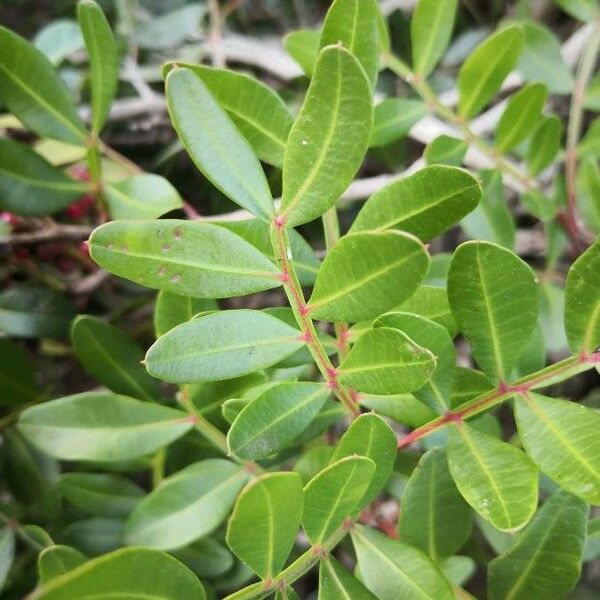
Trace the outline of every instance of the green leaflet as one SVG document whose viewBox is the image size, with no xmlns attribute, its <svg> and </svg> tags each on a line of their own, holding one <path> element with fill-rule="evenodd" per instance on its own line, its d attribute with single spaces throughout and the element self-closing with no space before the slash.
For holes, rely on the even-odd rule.
<svg viewBox="0 0 600 600">
<path fill-rule="evenodd" d="M 64 574 L 83 564 L 87 559 L 82 553 L 74 548 L 63 545 L 53 545 L 44 549 L 38 556 L 38 569 L 41 586 L 48 584 L 51 580 Z"/>
<path fill-rule="evenodd" d="M 423 386 L 431 375 L 435 366 L 435 358 L 430 351 L 420 347 L 399 330 L 388 327 L 380 327 L 365 332 L 356 342 L 340 366 L 339 377 L 341 381 L 362 392 L 377 394 L 395 394 L 416 390 Z"/>
<path fill-rule="evenodd" d="M 179 325 L 160 337 L 147 352 L 145 363 L 149 373 L 157 378 L 174 383 L 187 383 L 231 379 L 273 365 L 302 347 L 304 342 L 299 331 L 280 320 L 263 312 L 244 309 L 212 313 Z"/>
<path fill-rule="evenodd" d="M 357 579 L 352 575 L 334 558 L 330 555 L 327 559 L 320 561 L 319 572 L 319 591 L 317 600 L 376 600 L 376 597 Z"/>
<path fill-rule="evenodd" d="M 530 135 L 533 125 L 540 116 L 548 95 L 548 91 L 545 85 L 540 83 L 536 83 L 524 87 L 511 96 L 496 129 L 496 147 L 501 152 L 505 152 L 514 148 Z"/>
<path fill-rule="evenodd" d="M 389 184 L 371 196 L 363 206 L 351 228 L 351 232 L 370 230 L 400 229 L 409 232 L 426 241 L 444 232 L 452 225 L 456 223 L 477 206 L 482 194 L 480 184 L 465 170 L 454 167 L 436 165 L 424 168 L 414 174 Z"/>
<path fill-rule="evenodd" d="M 450 586 L 436 565 L 421 551 L 399 541 L 391 539 L 383 534 L 363 525 L 355 525 L 351 531 L 352 540 L 357 556 L 359 569 L 365 585 L 381 600 L 409 599 L 414 600 L 453 600 L 454 596 Z"/>
<path fill-rule="evenodd" d="M 464 118 L 469 119 L 477 115 L 492 99 L 500 88 L 503 81 L 517 63 L 522 49 L 524 36 L 521 28 L 517 26 L 509 26 L 491 35 L 470 54 L 459 71 L 458 81 L 459 99 L 459 114 Z"/>
<path fill-rule="evenodd" d="M 73 180 L 62 171 L 53 166 L 42 157 L 25 145 L 7 138 L 0 138 L 0 208 L 25 217 L 50 215 L 60 211 L 70 204 L 80 196 L 91 190 L 89 184 Z"/>
<path fill-rule="evenodd" d="M 36 589 L 30 596 L 30 600 L 64 600 L 68 598 L 87 599 L 131 596 L 156 600 L 179 600 L 186 598 L 197 600 L 206 600 L 204 589 L 196 576 L 177 560 L 166 554 L 155 550 L 140 548 L 123 548 L 87 562 L 60 576 L 53 578 L 46 584 Z"/>
<path fill-rule="evenodd" d="M 215 99 L 226 112 L 240 132 L 247 140 L 261 160 L 276 166 L 282 166 L 287 138 L 293 122 L 293 118 L 289 110 L 278 94 L 258 80 L 245 74 L 225 69 L 217 69 L 199 65 L 177 63 L 199 76 Z M 165 68 L 170 70 L 174 65 L 170 62 Z"/>
<path fill-rule="evenodd" d="M 134 340 L 121 330 L 95 317 L 81 315 L 74 320 L 71 330 L 71 338 L 75 354 L 88 372 L 113 392 L 145 400 L 152 400 L 160 396 L 158 382 L 149 376 L 141 363 L 144 356 L 144 350 Z"/>
<path fill-rule="evenodd" d="M 127 517 L 145 494 L 144 490 L 129 480 L 117 475 L 101 473 L 63 473 L 59 479 L 58 486 L 63 497 L 71 504 L 87 513 L 103 517 Z"/>
<path fill-rule="evenodd" d="M 267 473 L 248 484 L 238 497 L 227 530 L 227 544 L 241 560 L 253 569 L 263 580 L 273 577 L 281 571 L 292 548 L 301 522 L 303 510 L 303 498 L 302 481 L 299 474 L 290 472 Z"/>
<path fill-rule="evenodd" d="M 451 166 L 460 166 L 463 162 L 465 156 L 469 146 L 463 139 L 457 138 L 443 134 L 437 137 L 431 142 L 427 146 L 424 151 L 424 155 L 427 165 L 440 164 Z"/>
<path fill-rule="evenodd" d="M 231 570 L 234 564 L 234 559 L 231 553 L 222 545 L 209 537 L 204 537 L 184 548 L 171 552 L 171 555 L 178 559 L 195 573 L 199 577 L 216 577 L 222 575 Z"/>
<path fill-rule="evenodd" d="M 411 19 L 411 34 L 413 65 L 414 72 L 425 79 L 434 68 L 448 47 L 454 25 L 458 0 L 420 0 L 416 6 Z"/>
<path fill-rule="evenodd" d="M 178 294 L 204 298 L 222 298 L 247 294 L 281 285 L 275 265 L 253 246 L 232 232 L 213 224 L 178 220 L 162 220 L 158 221 L 116 221 L 105 224 L 94 231 L 90 239 L 90 254 L 99 265 L 115 274 L 152 288 L 165 290 Z"/>
<path fill-rule="evenodd" d="M 354 420 L 337 444 L 330 462 L 335 462 L 345 457 L 356 455 L 364 456 L 372 460 L 375 465 L 375 473 L 364 495 L 359 503 L 358 508 L 362 508 L 371 502 L 385 485 L 391 476 L 396 455 L 396 436 L 388 424 L 378 415 L 372 413 L 361 415 Z"/>
<path fill-rule="evenodd" d="M 295 61 L 300 65 L 306 76 L 311 77 L 313 73 L 320 47 L 320 41 L 321 35 L 319 31 L 302 29 L 288 33 L 283 39 L 283 43 L 286 50 Z"/>
<path fill-rule="evenodd" d="M 598 238 L 572 265 L 567 275 L 565 297 L 565 328 L 570 349 L 574 354 L 592 352 L 600 347 L 600 280 L 598 276 L 600 269 L 600 241 Z"/>
<path fill-rule="evenodd" d="M 385 146 L 406 136 L 414 125 L 424 117 L 427 112 L 426 106 L 423 102 L 416 100 L 401 98 L 387 98 L 375 106 L 374 113 L 374 119 L 369 146 L 372 147 L 380 147 Z"/>
<path fill-rule="evenodd" d="M 343 236 L 325 258 L 320 268 L 308 306 L 312 317 L 336 321 L 363 320 L 375 317 L 408 299 L 416 290 L 423 280 L 429 268 L 430 259 L 422 243 L 411 235 L 396 231 L 380 232 L 361 232 Z"/>
<path fill-rule="evenodd" d="M 20 346 L 8 338 L 4 337 L 0 339 L 0 405 L 17 406 L 33 401 L 39 395 L 31 365 L 31 358 Z"/>
<path fill-rule="evenodd" d="M 325 402 L 331 391 L 322 384 L 309 382 L 286 382 L 277 384 L 267 389 L 240 411 L 228 433 L 227 440 L 229 451 L 239 458 L 252 460 L 266 457 L 282 449 L 304 431 L 315 417 Z"/>
<path fill-rule="evenodd" d="M 15 556 L 15 533 L 8 527 L 3 527 L 0 531 L 0 591 L 3 587 L 13 563 Z"/>
<path fill-rule="evenodd" d="M 86 133 L 83 124 L 78 116 L 67 87 L 45 55 L 20 36 L 4 27 L 0 27 L 0 100 L 20 121 L 37 134 L 61 140 L 65 142 L 81 145 L 85 143 Z"/>
<path fill-rule="evenodd" d="M 449 306 L 446 288 L 432 285 L 421 285 L 412 297 L 396 308 L 396 310 L 417 314 L 438 323 L 446 328 L 451 336 L 454 337 L 458 331 L 458 327 Z"/>
<path fill-rule="evenodd" d="M 336 531 L 346 518 L 353 516 L 375 473 L 375 463 L 368 458 L 361 456 L 348 456 L 331 464 L 312 478 L 304 488 L 305 505 L 303 519 L 303 525 L 308 538 L 313 546 L 323 542 Z"/>
<path fill-rule="evenodd" d="M 335 203 L 351 182 L 361 163 L 367 149 L 372 124 L 373 114 L 370 86 L 364 71 L 355 57 L 347 50 L 341 47 L 327 47 L 320 51 L 312 80 L 303 104 L 289 136 L 284 159 L 283 172 L 283 188 L 280 218 L 289 228 L 312 220 L 320 216 Z"/>
<path fill-rule="evenodd" d="M 492 381 L 507 381 L 518 358 L 533 332 L 536 323 L 538 310 L 538 294 L 533 272 L 529 266 L 509 250 L 488 242 L 466 242 L 458 247 L 453 256 L 448 277 L 448 297 L 453 314 L 461 330 L 471 342 L 473 355 L 479 366 Z"/>
<path fill-rule="evenodd" d="M 146 173 L 115 183 L 106 183 L 103 189 L 104 195 L 112 219 L 155 219 L 170 211 L 182 207 L 182 201 L 176 189 L 171 185 L 167 179 L 155 174 Z"/>
<path fill-rule="evenodd" d="M 564 492 L 559 491 L 552 495 L 544 504 L 533 520 L 518 538 L 516 543 L 506 553 L 491 561 L 489 568 L 488 590 L 490 600 L 529 600 L 533 598 L 563 598 L 574 586 L 580 574 L 583 546 L 585 538 L 588 509 L 584 502 Z"/>
<path fill-rule="evenodd" d="M 529 173 L 534 176 L 539 174 L 545 168 L 550 165 L 555 158 L 560 148 L 560 143 L 562 128 L 562 121 L 555 115 L 551 115 L 540 118 L 534 130 L 528 146 L 527 159 Z"/>
<path fill-rule="evenodd" d="M 109 24 L 101 8 L 92 0 L 82 0 L 78 3 L 77 10 L 78 19 L 90 60 L 92 101 L 92 133 L 97 136 L 107 119 L 118 84 L 119 56 L 117 45 Z"/>
<path fill-rule="evenodd" d="M 357 58 L 364 70 L 373 88 L 375 84 L 379 69 L 379 8 L 376 0 L 335 0 L 331 5 L 326 15 L 322 29 L 320 41 L 320 48 L 341 43 L 341 45 L 347 49 Z"/>
<path fill-rule="evenodd" d="M 185 413 L 177 410 L 106 392 L 86 392 L 65 397 L 28 408 L 21 415 L 18 422 L 18 429 L 31 443 L 51 456 L 65 460 L 122 461 L 146 455 L 170 443 L 191 429 L 193 423 Z"/>
<path fill-rule="evenodd" d="M 383 315 L 374 323 L 374 327 L 384 326 L 400 330 L 421 347 L 430 351 L 436 360 L 434 369 L 427 383 L 419 389 L 413 392 L 415 397 L 426 404 L 435 411 L 443 415 L 450 407 L 450 399 L 455 368 L 456 354 L 452 339 L 445 328 L 439 324 L 414 314 L 398 312 L 391 312 Z"/>
<path fill-rule="evenodd" d="M 241 466 L 222 459 L 209 459 L 191 465 L 171 476 L 141 501 L 127 520 L 124 535 L 125 543 L 129 545 L 141 545 L 164 550 L 180 548 L 201 537 L 208 535 L 222 523 L 232 506 L 239 492 L 249 478 L 249 474 Z"/>
<path fill-rule="evenodd" d="M 554 2 L 562 8 L 566 12 L 575 18 L 582 21 L 590 21 L 597 17 L 599 13 L 598 4 L 593 0 L 554 0 Z"/>
<path fill-rule="evenodd" d="M 218 310 L 218 305 L 215 300 L 207 299 L 198 299 L 180 295 L 165 291 L 160 291 L 157 296 L 154 312 L 154 326 L 156 337 L 160 337 L 178 325 L 190 320 L 196 315 L 201 312 Z"/>
<path fill-rule="evenodd" d="M 180 139 L 199 170 L 220 190 L 235 202 L 263 220 L 269 220 L 274 210 L 271 194 L 262 168 L 250 145 L 237 129 L 225 111 L 218 103 L 200 77 L 188 68 L 176 68 L 169 72 L 166 79 L 167 104 L 172 121 Z"/>
<path fill-rule="evenodd" d="M 479 205 L 461 221 L 461 226 L 469 238 L 493 242 L 512 250 L 514 246 L 515 234 L 515 224 L 505 196 L 501 173 L 497 170 L 486 169 L 479 173 L 482 182 L 483 192 Z"/>
<path fill-rule="evenodd" d="M 403 541 L 424 551 L 435 561 L 455 554 L 470 535 L 472 523 L 472 512 L 459 493 L 451 477 L 448 467 L 446 453 L 443 448 L 434 448 L 423 455 L 408 481 L 402 497 L 402 507 L 399 528 L 400 537 Z"/>
<path fill-rule="evenodd" d="M 525 453 L 517 448 L 479 431 L 463 423 L 452 428 L 449 433 L 448 460 L 450 472 L 458 489 L 467 502 L 485 519 L 501 530 L 514 530 L 524 526 L 535 512 L 538 498 L 538 472 Z"/>
<path fill-rule="evenodd" d="M 525 450 L 538 467 L 562 488 L 578 496 L 593 505 L 600 505 L 600 416 L 595 410 L 574 402 L 549 398 L 531 393 L 524 397 L 518 397 L 515 403 L 515 415 L 521 440 Z"/>
</svg>

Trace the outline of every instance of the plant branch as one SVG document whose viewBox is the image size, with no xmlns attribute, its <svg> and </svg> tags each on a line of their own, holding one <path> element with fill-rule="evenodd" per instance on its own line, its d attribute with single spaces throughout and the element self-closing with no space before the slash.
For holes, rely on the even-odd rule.
<svg viewBox="0 0 600 600">
<path fill-rule="evenodd" d="M 291 259 L 291 249 L 286 231 L 280 217 L 275 217 L 271 227 L 271 240 L 277 263 L 281 270 L 280 278 L 283 284 L 285 292 L 297 322 L 302 331 L 302 336 L 328 386 L 353 417 L 360 415 L 360 410 L 351 391 L 338 381 L 337 377 L 338 373 L 319 339 L 300 285 L 295 268 Z"/>
<path fill-rule="evenodd" d="M 71 240 L 78 241 L 87 239 L 93 230 L 93 227 L 85 225 L 66 225 L 54 223 L 49 227 L 21 233 L 12 233 L 0 237 L 0 242 L 10 244 L 35 244 L 49 241 L 64 240 Z"/>
<path fill-rule="evenodd" d="M 489 409 L 518 394 L 525 394 L 531 390 L 546 387 L 557 383 L 600 364 L 600 350 L 593 353 L 570 357 L 546 368 L 524 377 L 509 385 L 502 383 L 497 387 L 466 402 L 456 409 L 452 410 L 416 429 L 402 438 L 398 442 L 398 449 L 404 448 L 444 427 L 450 423 L 460 422 Z"/>
<path fill-rule="evenodd" d="M 579 237 L 579 224 L 578 220 L 576 183 L 577 161 L 577 147 L 581 133 L 584 108 L 585 92 L 594 70 L 600 50 L 600 19 L 595 29 L 588 41 L 577 70 L 571 102 L 567 131 L 567 138 L 565 158 L 565 172 L 567 196 L 567 206 L 565 216 L 565 227 L 569 230 L 574 249 L 577 251 L 581 249 L 581 241 Z"/>
</svg>

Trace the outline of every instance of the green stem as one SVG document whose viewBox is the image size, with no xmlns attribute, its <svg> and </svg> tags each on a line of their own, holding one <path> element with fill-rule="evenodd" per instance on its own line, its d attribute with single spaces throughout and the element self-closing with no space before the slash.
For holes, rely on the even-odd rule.
<svg viewBox="0 0 600 600">
<path fill-rule="evenodd" d="M 324 236 L 327 253 L 329 253 L 339 240 L 340 236 L 340 230 L 337 210 L 335 205 L 324 214 L 322 218 L 324 230 Z M 344 322 L 335 322 L 334 327 L 336 336 L 338 361 L 341 363 L 347 354 L 348 348 L 348 324 Z"/>
<path fill-rule="evenodd" d="M 164 472 L 166 456 L 166 449 L 161 447 L 154 455 L 151 461 L 152 473 L 152 486 L 155 490 L 162 482 L 164 478 Z"/>
<path fill-rule="evenodd" d="M 312 547 L 304 553 L 275 577 L 270 580 L 256 583 L 245 588 L 226 597 L 224 600 L 249 600 L 265 598 L 278 589 L 283 589 L 291 584 L 315 566 L 321 558 L 325 558 L 328 554 L 345 536 L 350 528 L 346 525 L 343 525 L 323 543 L 317 546 Z"/>
<path fill-rule="evenodd" d="M 470 127 L 463 118 L 442 103 L 427 82 L 413 73 L 405 63 L 391 54 L 386 54 L 382 57 L 390 70 L 400 77 L 417 92 L 433 112 L 437 114 L 446 121 L 457 127 L 462 133 L 465 140 L 475 146 L 501 171 L 521 184 L 526 191 L 533 192 L 538 190 L 537 182 L 508 161 L 494 148 L 477 135 Z"/>
<path fill-rule="evenodd" d="M 351 391 L 339 382 L 337 377 L 338 373 L 319 339 L 314 323 L 310 317 L 308 308 L 295 268 L 291 259 L 291 250 L 287 233 L 282 223 L 279 222 L 279 217 L 275 217 L 271 229 L 271 241 L 277 263 L 281 270 L 281 277 L 286 295 L 304 339 L 319 369 L 326 381 L 328 386 L 342 403 L 353 417 L 360 416 L 360 409 L 354 399 Z"/>
<path fill-rule="evenodd" d="M 496 388 L 478 396 L 458 407 L 416 429 L 399 440 L 398 448 L 404 448 L 419 440 L 428 436 L 449 424 L 463 421 L 493 407 L 518 394 L 524 394 L 531 390 L 550 386 L 592 368 L 600 363 L 600 351 L 587 355 L 573 356 L 520 379 L 511 385 L 501 384 Z"/>
</svg>

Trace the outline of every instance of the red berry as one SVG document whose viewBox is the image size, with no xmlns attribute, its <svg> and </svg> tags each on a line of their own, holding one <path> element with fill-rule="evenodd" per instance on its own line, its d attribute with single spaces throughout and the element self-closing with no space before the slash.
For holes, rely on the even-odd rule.
<svg viewBox="0 0 600 600">
<path fill-rule="evenodd" d="M 10 225 L 14 229 L 18 225 L 19 225 L 21 220 L 18 216 L 13 213 L 6 211 L 0 213 L 0 219 Z"/>
<path fill-rule="evenodd" d="M 76 201 L 66 208 L 66 212 L 67 216 L 74 220 L 82 219 L 84 217 L 89 213 L 95 202 L 95 197 L 89 194 L 85 194 Z"/>
<path fill-rule="evenodd" d="M 26 248 L 18 247 L 14 249 L 14 253 L 15 259 L 22 261 L 28 260 L 30 257 L 30 253 L 28 249 Z"/>
<path fill-rule="evenodd" d="M 88 241 L 82 241 L 79 245 L 79 250 L 81 254 L 85 256 L 89 256 L 89 245 Z"/>
</svg>

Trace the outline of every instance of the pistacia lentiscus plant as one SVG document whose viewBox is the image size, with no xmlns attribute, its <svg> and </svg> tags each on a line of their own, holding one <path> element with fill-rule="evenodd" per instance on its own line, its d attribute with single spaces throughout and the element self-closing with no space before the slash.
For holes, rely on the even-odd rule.
<svg viewBox="0 0 600 600">
<path fill-rule="evenodd" d="M 485 37 L 458 69 L 456 110 L 428 84 L 452 39 L 458 0 L 420 0 L 410 20 L 411 66 L 393 52 L 387 25 L 375 0 L 335 0 L 320 30 L 293 32 L 284 43 L 311 79 L 296 116 L 274 90 L 247 74 L 178 61 L 163 65 L 168 113 L 180 142 L 203 177 L 241 209 L 214 219 L 158 218 L 182 206 L 178 192 L 165 178 L 133 168 L 100 139 L 117 87 L 120 51 L 103 12 L 92 0 L 78 3 L 79 28 L 89 57 L 90 119 L 82 120 L 64 83 L 42 52 L 8 29 L 0 29 L 0 102 L 32 133 L 79 150 L 90 177 L 76 178 L 21 140 L 0 138 L 0 205 L 25 220 L 61 212 L 83 194 L 90 195 L 105 221 L 89 239 L 90 256 L 103 270 L 157 292 L 154 313 L 155 341 L 146 352 L 130 334 L 95 316 L 80 315 L 71 322 L 70 341 L 75 356 L 102 388 L 48 400 L 34 383 L 27 354 L 17 342 L 2 337 L 1 401 L 13 408 L 2 421 L 3 482 L 0 574 L 10 598 L 29 592 L 29 599 L 142 598 L 181 600 L 312 597 L 321 600 L 446 600 L 478 597 L 494 600 L 563 599 L 578 583 L 583 563 L 599 556 L 599 521 L 588 513 L 600 503 L 600 417 L 595 404 L 561 397 L 564 381 L 600 365 L 600 242 L 592 240 L 600 222 L 597 119 L 582 138 L 586 109 L 598 108 L 592 77 L 599 50 L 598 14 L 594 2 L 557 2 L 589 24 L 575 77 L 562 62 L 553 35 L 535 23 L 509 22 Z M 426 145 L 423 164 L 385 182 L 355 212 L 344 211 L 343 236 L 337 220 L 367 154 L 389 146 L 412 130 L 424 134 L 443 127 Z M 50 336 L 74 315 L 50 290 L 17 285 L 0 295 L 0 324 L 13 337 Z M 515 210 L 547 233 L 547 264 L 528 264 L 514 252 L 515 223 L 503 194 L 506 187 L 520 202 Z M 548 97 L 573 91 L 565 151 L 561 152 L 561 119 L 547 110 Z M 321 261 L 297 228 L 322 219 L 326 253 Z M 436 239 L 459 223 L 467 239 L 450 254 L 432 254 Z M 478 118 L 503 93 L 493 137 L 478 134 Z M 410 98 L 387 97 L 380 70 L 405 80 Z M 131 171 L 116 180 L 109 166 L 115 159 Z M 487 574 L 487 587 L 469 582 L 476 568 Z M 548 280 L 566 265 L 564 288 Z M 562 357 L 556 331 L 567 337 Z"/>
</svg>

